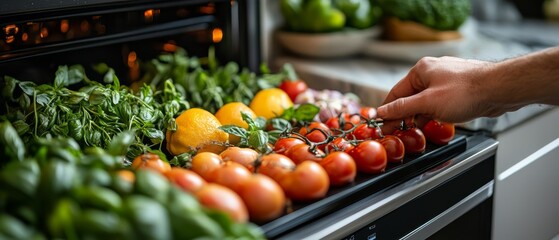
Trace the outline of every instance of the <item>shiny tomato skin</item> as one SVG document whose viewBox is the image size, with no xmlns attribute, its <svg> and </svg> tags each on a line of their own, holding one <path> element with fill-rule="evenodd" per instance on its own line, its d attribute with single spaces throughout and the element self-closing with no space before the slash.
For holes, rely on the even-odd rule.
<svg viewBox="0 0 559 240">
<path fill-rule="evenodd" d="M 261 163 L 257 170 L 257 173 L 260 173 L 272 178 L 273 179 L 278 182 L 290 172 L 296 168 L 296 164 L 289 158 L 285 155 L 272 153 L 264 156 L 261 159 Z"/>
<path fill-rule="evenodd" d="M 297 138 L 285 137 L 287 138 L 282 138 L 278 139 L 274 145 L 273 150 L 276 153 L 281 154 L 288 150 L 290 148 L 296 145 L 306 143 L 302 140 Z"/>
<path fill-rule="evenodd" d="M 353 182 L 355 179 L 357 171 L 355 162 L 351 156 L 347 153 L 342 151 L 334 152 L 329 154 L 318 163 L 324 168 L 328 175 L 331 185 L 336 186 L 341 186 Z"/>
<path fill-rule="evenodd" d="M 304 161 L 308 160 L 317 162 L 321 160 L 321 159 L 324 155 L 323 151 L 319 149 L 315 149 L 314 152 L 310 150 L 311 148 L 309 145 L 305 144 L 299 144 L 292 147 L 286 151 L 285 150 L 284 155 L 291 159 L 294 163 L 298 165 Z"/>
<path fill-rule="evenodd" d="M 359 125 L 354 129 L 352 133 L 356 140 L 371 140 L 378 139 L 382 137 L 382 131 L 379 127 L 369 126 L 368 124 L 364 123 Z"/>
<path fill-rule="evenodd" d="M 325 197 L 330 185 L 328 174 L 319 163 L 312 161 L 304 161 L 298 165 L 295 169 L 283 178 L 280 183 L 286 194 L 289 198 L 295 201 L 311 201 Z"/>
<path fill-rule="evenodd" d="M 295 101 L 298 95 L 308 89 L 308 86 L 304 81 L 300 80 L 285 80 L 280 83 L 279 88 L 286 92 L 289 97 L 292 101 Z"/>
<path fill-rule="evenodd" d="M 308 126 L 304 126 L 299 130 L 299 134 L 306 137 L 308 140 L 315 143 L 324 142 L 332 133 L 328 126 L 324 123 L 320 122 L 311 122 Z"/>
<path fill-rule="evenodd" d="M 243 183 L 249 179 L 253 175 L 247 168 L 240 164 L 232 161 L 227 162 L 223 163 L 221 167 L 215 169 L 211 172 L 206 180 L 210 182 L 216 183 L 222 185 L 231 189 L 236 192 L 238 192 Z"/>
<path fill-rule="evenodd" d="M 426 148 L 426 139 L 422 131 L 415 127 L 409 127 L 405 129 L 400 129 L 395 131 L 394 134 L 397 137 L 401 139 L 404 144 L 406 154 L 420 154 L 424 152 Z"/>
<path fill-rule="evenodd" d="M 212 183 L 208 183 L 198 191 L 194 194 L 198 200 L 202 205 L 211 209 L 222 211 L 229 216 L 236 222 L 240 223 L 244 223 L 248 221 L 249 216 L 247 208 L 241 197 L 236 193 L 232 190 L 224 186 L 218 184 Z"/>
<path fill-rule="evenodd" d="M 249 148 L 242 148 L 234 146 L 233 147 L 229 147 L 219 154 L 223 161 L 227 162 L 228 161 L 233 161 L 238 163 L 244 166 L 252 172 L 254 171 L 254 166 L 259 154 L 256 150 Z"/>
<path fill-rule="evenodd" d="M 265 222 L 279 217 L 284 211 L 286 203 L 286 198 L 283 190 L 279 184 L 268 176 L 261 174 L 254 174 L 251 178 L 244 182 L 238 193 L 243 200 L 248 210 L 250 218 L 253 222 Z"/>
<path fill-rule="evenodd" d="M 190 169 L 198 174 L 203 178 L 207 180 L 210 173 L 215 169 L 221 167 L 223 161 L 219 155 L 211 152 L 200 152 L 202 153 L 198 153 L 193 157 L 192 158 L 191 167 Z"/>
<path fill-rule="evenodd" d="M 359 112 L 361 116 L 367 119 L 372 119 L 376 118 L 377 114 L 376 108 L 364 106 L 360 108 L 360 112 Z"/>
<path fill-rule="evenodd" d="M 359 171 L 364 173 L 373 174 L 383 173 L 387 165 L 387 153 L 382 144 L 374 140 L 365 140 L 357 145 L 354 149 L 352 149 L 349 153 L 353 158 L 356 164 L 358 172 Z"/>
<path fill-rule="evenodd" d="M 454 137 L 455 133 L 455 129 L 454 124 L 441 122 L 434 120 L 430 120 L 422 129 L 426 139 L 431 142 L 437 145 L 445 145 L 449 143 Z"/>
<path fill-rule="evenodd" d="M 325 152 L 331 153 L 335 151 L 343 151 L 347 153 L 353 149 L 354 147 L 348 140 L 342 137 L 337 137 L 327 144 L 326 149 L 325 147 Z"/>
<path fill-rule="evenodd" d="M 393 163 L 401 163 L 404 158 L 405 154 L 405 150 L 404 143 L 397 137 L 393 135 L 386 135 L 382 138 L 377 140 L 378 141 L 382 144 L 385 149 L 387 153 L 387 161 Z"/>
<path fill-rule="evenodd" d="M 207 182 L 199 175 L 193 171 L 186 169 L 175 167 L 168 171 L 163 174 L 169 181 L 173 183 L 180 188 L 187 192 L 194 193 L 201 189 Z"/>
</svg>

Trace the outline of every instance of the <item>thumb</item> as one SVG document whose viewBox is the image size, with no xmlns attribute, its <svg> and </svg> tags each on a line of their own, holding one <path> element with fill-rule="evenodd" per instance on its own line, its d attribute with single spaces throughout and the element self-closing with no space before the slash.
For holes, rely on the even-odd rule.
<svg viewBox="0 0 559 240">
<path fill-rule="evenodd" d="M 421 94 L 422 93 L 406 97 L 400 98 L 381 106 L 377 108 L 377 116 L 385 120 L 391 120 L 402 119 L 412 117 L 418 114 L 423 114 L 425 110 L 421 100 Z"/>
</svg>

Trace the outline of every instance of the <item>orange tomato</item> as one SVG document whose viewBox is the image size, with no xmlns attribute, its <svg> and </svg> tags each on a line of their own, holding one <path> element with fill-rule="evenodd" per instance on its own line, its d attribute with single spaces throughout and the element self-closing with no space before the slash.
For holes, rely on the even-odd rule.
<svg viewBox="0 0 559 240">
<path fill-rule="evenodd" d="M 194 193 L 203 187 L 207 183 L 201 176 L 194 172 L 183 168 L 174 167 L 168 171 L 164 173 L 165 176 L 168 180 L 187 192 Z"/>
<path fill-rule="evenodd" d="M 244 166 L 252 172 L 254 171 L 254 166 L 255 162 L 258 158 L 259 153 L 252 149 L 248 148 L 232 147 L 227 148 L 227 149 L 220 153 L 220 157 L 225 161 L 233 161 L 238 163 Z"/>
<path fill-rule="evenodd" d="M 195 155 L 192 159 L 191 163 L 191 167 L 190 169 L 198 174 L 203 178 L 207 180 L 209 173 L 213 171 L 215 169 L 220 167 L 223 162 L 223 161 L 220 156 L 214 153 L 208 152 L 200 152 Z"/>
<path fill-rule="evenodd" d="M 295 169 L 296 165 L 292 160 L 285 156 L 281 154 L 270 154 L 262 157 L 260 166 L 257 170 L 257 172 L 265 175 L 273 179 L 278 182 L 280 182 L 282 178 Z"/>
<path fill-rule="evenodd" d="M 290 199 L 298 201 L 309 201 L 319 199 L 325 197 L 330 185 L 330 184 L 327 172 L 317 162 L 311 161 L 305 161 L 296 166 L 294 171 L 290 172 L 284 177 L 282 179 L 280 183 L 286 194 Z"/>
<path fill-rule="evenodd" d="M 132 169 L 136 170 L 139 169 L 147 169 L 154 170 L 158 172 L 163 173 L 171 169 L 171 167 L 169 163 L 165 161 L 162 160 L 159 155 L 152 153 L 145 153 L 138 156 L 132 161 L 132 166 L 131 164 Z"/>
<path fill-rule="evenodd" d="M 249 179 L 253 174 L 246 168 L 240 164 L 235 162 L 230 161 L 222 164 L 222 166 L 217 168 L 210 172 L 207 179 L 209 182 L 213 182 L 222 185 L 231 189 L 236 192 L 238 192 L 243 183 Z"/>
<path fill-rule="evenodd" d="M 242 185 L 238 193 L 246 205 L 249 213 L 250 219 L 256 222 L 265 222 L 279 217 L 284 211 L 286 202 L 286 198 L 282 189 L 279 184 L 267 176 L 260 174 L 255 174 L 245 182 Z"/>
<path fill-rule="evenodd" d="M 201 204 L 206 207 L 224 212 L 236 222 L 241 223 L 247 222 L 249 217 L 247 208 L 240 196 L 236 193 L 230 189 L 221 185 L 212 183 L 208 183 L 195 193 L 196 197 Z"/>
</svg>

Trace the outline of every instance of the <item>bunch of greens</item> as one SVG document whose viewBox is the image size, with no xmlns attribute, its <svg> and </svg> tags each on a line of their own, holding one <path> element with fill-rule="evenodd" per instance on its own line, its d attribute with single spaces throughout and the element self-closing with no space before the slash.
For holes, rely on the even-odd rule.
<svg viewBox="0 0 559 240">
<path fill-rule="evenodd" d="M 78 65 L 70 66 L 60 66 L 57 71 L 53 83 L 40 85 L 27 81 L 20 81 L 5 75 L 5 85 L 1 93 L 7 104 L 7 114 L 3 117 L 12 122 L 18 134 L 22 136 L 25 145 L 30 145 L 39 139 L 48 136 L 72 137 L 82 146 L 94 146 L 106 148 L 113 137 L 122 132 L 129 130 L 135 131 L 135 142 L 126 156 L 131 159 L 155 146 L 161 149 L 161 145 L 164 139 L 164 132 L 167 122 L 179 112 L 188 108 L 188 104 L 170 81 L 164 81 L 161 90 L 156 91 L 148 86 L 142 86 L 137 93 L 132 92 L 130 88 L 121 85 L 113 70 L 104 64 L 99 64 L 94 68 L 104 75 L 105 86 L 98 81 L 91 81 L 86 75 L 82 66 Z M 70 89 L 71 86 L 79 89 L 75 90 Z"/>
<path fill-rule="evenodd" d="M 133 133 L 127 131 L 119 134 L 110 142 L 107 151 L 95 146 L 83 149 L 71 138 L 40 138 L 32 145 L 26 147 L 9 122 L 0 122 L 0 239 L 190 239 L 200 238 L 213 239 L 263 239 L 262 234 L 257 227 L 251 224 L 236 224 L 224 214 L 203 208 L 193 197 L 173 185 L 161 175 L 150 170 L 136 171 L 134 182 L 121 177 L 123 155 L 134 140 Z"/>
<path fill-rule="evenodd" d="M 259 75 L 246 69 L 241 70 L 238 64 L 234 62 L 228 62 L 222 67 L 216 59 L 214 50 L 211 48 L 207 58 L 189 57 L 183 49 L 179 49 L 173 53 L 165 53 L 154 59 L 142 65 L 145 70 L 145 74 L 140 82 L 149 84 L 155 89 L 160 89 L 164 80 L 172 80 L 176 88 L 188 101 L 190 107 L 196 107 L 204 109 L 214 113 L 225 104 L 231 102 L 241 102 L 248 105 L 254 96 L 259 90 L 278 86 L 282 80 L 287 78 L 288 71 L 285 67 L 278 74 L 271 74 L 265 66 L 262 66 L 263 75 Z"/>
<path fill-rule="evenodd" d="M 401 20 L 408 21 L 414 21 L 434 29 L 441 30 L 456 30 L 464 23 L 471 13 L 471 4 L 470 0 L 377 0 L 385 16 L 395 17 Z"/>
<path fill-rule="evenodd" d="M 345 27 L 361 29 L 368 28 L 376 24 L 381 14 L 380 9 L 376 3 L 372 0 L 280 0 L 280 6 L 281 12 L 287 25 L 288 30 L 299 32 L 308 32 L 312 33 L 329 32 L 337 31 L 341 30 Z"/>
</svg>

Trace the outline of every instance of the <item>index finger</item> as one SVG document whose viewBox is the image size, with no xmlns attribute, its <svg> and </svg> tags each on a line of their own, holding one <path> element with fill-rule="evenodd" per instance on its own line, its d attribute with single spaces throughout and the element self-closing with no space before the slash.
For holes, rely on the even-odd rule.
<svg viewBox="0 0 559 240">
<path fill-rule="evenodd" d="M 415 69 L 415 66 L 410 69 L 410 70 L 405 77 L 400 80 L 389 92 L 382 105 L 393 101 L 399 98 L 406 97 L 410 96 L 417 93 L 417 89 L 414 87 L 413 83 L 413 79 L 417 77 Z"/>
</svg>

